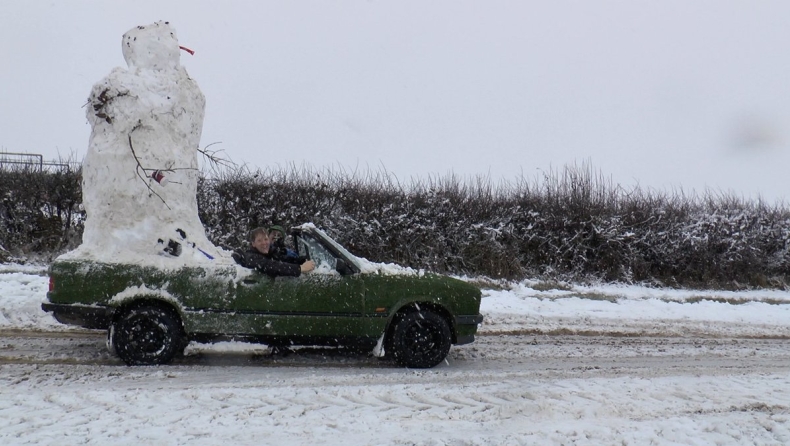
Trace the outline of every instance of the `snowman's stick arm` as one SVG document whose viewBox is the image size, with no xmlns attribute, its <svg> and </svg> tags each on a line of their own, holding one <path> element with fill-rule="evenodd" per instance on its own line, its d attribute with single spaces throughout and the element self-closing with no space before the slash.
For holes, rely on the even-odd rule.
<svg viewBox="0 0 790 446">
<path fill-rule="evenodd" d="M 152 188 L 147 180 L 147 175 L 141 174 L 141 170 L 145 174 L 146 169 L 142 166 L 137 156 L 133 146 L 132 139 L 132 132 L 139 128 L 141 124 L 137 124 L 129 133 L 128 138 L 129 145 L 133 156 L 137 164 L 136 173 L 141 180 L 145 185 L 148 190 L 159 198 L 168 209 L 170 208 L 166 201 Z"/>
</svg>

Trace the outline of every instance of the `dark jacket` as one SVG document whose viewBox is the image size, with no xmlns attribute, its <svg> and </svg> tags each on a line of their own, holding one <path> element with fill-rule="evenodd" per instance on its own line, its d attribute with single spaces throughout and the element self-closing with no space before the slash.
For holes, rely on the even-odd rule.
<svg viewBox="0 0 790 446">
<path fill-rule="evenodd" d="M 251 246 L 243 255 L 240 264 L 245 267 L 253 269 L 273 277 L 278 276 L 301 276 L 301 271 L 299 264 L 279 260 L 273 257 L 272 253 L 264 254 Z"/>
</svg>

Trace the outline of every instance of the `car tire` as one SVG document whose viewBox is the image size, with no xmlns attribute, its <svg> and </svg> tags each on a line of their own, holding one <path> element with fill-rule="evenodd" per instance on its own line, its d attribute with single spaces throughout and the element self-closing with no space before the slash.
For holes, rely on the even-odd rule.
<svg viewBox="0 0 790 446">
<path fill-rule="evenodd" d="M 173 310 L 155 306 L 147 305 L 128 309 L 120 315 L 111 328 L 112 343 L 118 356 L 128 365 L 149 365 L 166 364 L 184 348 L 184 336 L 180 320 Z"/>
<path fill-rule="evenodd" d="M 394 326 L 389 344 L 389 351 L 397 364 L 411 368 L 431 368 L 442 362 L 446 357 L 451 346 L 452 338 L 450 327 L 445 318 L 431 311 L 421 310 L 404 314 L 397 319 Z"/>
</svg>

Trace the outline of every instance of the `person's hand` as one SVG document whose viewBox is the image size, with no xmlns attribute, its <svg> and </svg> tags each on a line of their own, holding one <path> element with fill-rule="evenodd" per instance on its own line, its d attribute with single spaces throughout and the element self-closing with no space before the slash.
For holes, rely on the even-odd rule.
<svg viewBox="0 0 790 446">
<path fill-rule="evenodd" d="M 300 267 L 300 271 L 303 273 L 312 271 L 315 267 L 315 262 L 312 260 L 307 260 L 307 261 L 301 264 Z"/>
</svg>

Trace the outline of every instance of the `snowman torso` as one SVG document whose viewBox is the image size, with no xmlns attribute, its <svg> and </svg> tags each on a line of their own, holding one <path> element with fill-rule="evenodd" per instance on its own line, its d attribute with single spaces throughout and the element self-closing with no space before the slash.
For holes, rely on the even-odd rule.
<svg viewBox="0 0 790 446">
<path fill-rule="evenodd" d="M 142 27 L 137 27 L 124 34 L 122 44 L 128 69 L 116 68 L 106 77 L 94 85 L 90 93 L 86 114 L 92 129 L 87 153 L 83 165 L 83 203 L 87 214 L 82 244 L 75 255 L 103 260 L 131 253 L 137 256 L 157 255 L 156 240 L 175 236 L 177 228 L 187 234 L 190 242 L 216 255 L 216 249 L 207 239 L 198 215 L 196 196 L 198 174 L 197 154 L 204 115 L 205 99 L 199 88 L 180 64 L 180 52 L 175 32 L 165 21 Z"/>
</svg>

